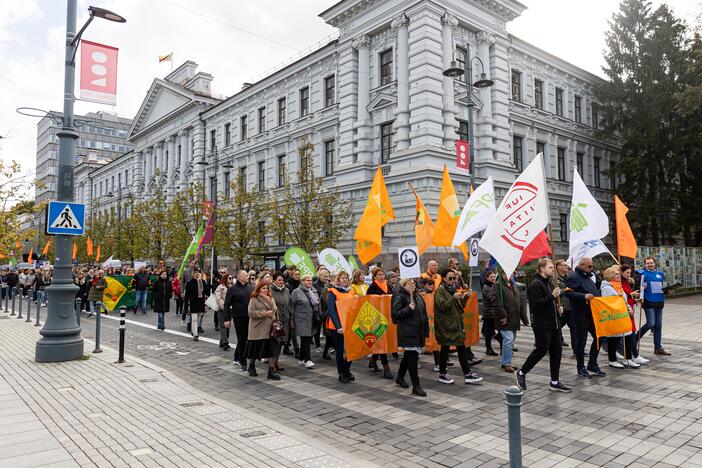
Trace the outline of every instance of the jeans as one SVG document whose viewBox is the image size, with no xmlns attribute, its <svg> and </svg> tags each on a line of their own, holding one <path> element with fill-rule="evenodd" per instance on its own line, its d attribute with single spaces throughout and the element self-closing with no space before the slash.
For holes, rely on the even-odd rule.
<svg viewBox="0 0 702 468">
<path fill-rule="evenodd" d="M 330 334 L 329 338 L 334 340 L 335 354 L 337 369 L 339 375 L 346 375 L 350 373 L 351 362 L 346 360 L 344 354 L 344 335 L 340 334 L 333 330 Z"/>
<path fill-rule="evenodd" d="M 162 330 L 165 329 L 165 313 L 161 312 L 158 312 L 157 315 L 158 316 L 157 323 L 157 328 Z"/>
<path fill-rule="evenodd" d="M 146 309 L 147 291 L 145 290 L 136 290 L 135 293 L 136 293 L 135 302 L 135 312 L 140 308 L 144 314 L 146 313 Z"/>
<path fill-rule="evenodd" d="M 46 291 L 44 290 L 39 290 L 38 293 L 38 299 L 39 303 L 45 306 L 47 302 L 46 299 Z"/>
<path fill-rule="evenodd" d="M 415 351 L 411 351 L 405 350 L 400 364 L 397 376 L 398 381 L 404 380 L 405 372 L 409 373 L 413 388 L 420 386 L 418 371 L 418 366 L 419 354 Z"/>
<path fill-rule="evenodd" d="M 588 332 L 594 339 L 590 348 L 589 357 L 587 369 L 595 369 L 599 368 L 597 361 L 599 352 L 598 340 L 595 333 L 594 323 L 591 314 L 574 314 L 575 325 L 577 342 L 574 348 L 578 370 L 585 368 L 584 361 L 585 346 L 587 341 Z"/>
<path fill-rule="evenodd" d="M 639 329 L 639 340 L 650 330 L 653 330 L 654 351 L 660 349 L 662 346 L 661 342 L 662 338 L 662 320 L 663 308 L 646 308 L 644 309 L 646 316 L 646 323 Z"/>
<path fill-rule="evenodd" d="M 559 382 L 559 372 L 561 360 L 562 348 L 560 337 L 560 329 L 553 328 L 533 327 L 533 331 L 536 343 L 536 347 L 530 354 L 521 369 L 522 373 L 526 374 L 549 352 L 550 376 L 552 382 Z"/>
<path fill-rule="evenodd" d="M 191 332 L 194 337 L 198 336 L 198 329 L 202 323 L 203 317 L 204 319 L 204 314 L 200 314 L 196 313 L 192 314 L 191 312 L 192 322 L 193 322 L 197 324 L 197 326 L 192 326 L 191 328 Z"/>
<path fill-rule="evenodd" d="M 89 309 L 90 313 L 89 316 L 93 316 L 95 313 L 96 305 L 96 301 L 89 301 Z"/>
<path fill-rule="evenodd" d="M 516 338 L 516 331 L 506 330 L 502 330 L 500 331 L 502 338 L 502 353 L 501 364 L 505 366 L 511 365 L 512 356 L 514 343 Z"/>
</svg>

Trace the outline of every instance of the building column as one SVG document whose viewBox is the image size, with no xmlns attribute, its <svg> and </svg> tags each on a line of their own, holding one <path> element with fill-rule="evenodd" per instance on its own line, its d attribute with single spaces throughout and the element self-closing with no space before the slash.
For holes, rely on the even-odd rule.
<svg viewBox="0 0 702 468">
<path fill-rule="evenodd" d="M 409 134 L 409 38 L 408 26 L 409 21 L 406 15 L 403 13 L 392 21 L 391 27 L 397 30 L 397 90 L 398 95 L 397 100 L 397 116 L 394 123 L 396 146 L 396 151 L 401 151 L 409 148 L 410 143 Z"/>
<path fill-rule="evenodd" d="M 358 89 L 357 112 L 357 122 L 353 125 L 357 132 L 355 138 L 357 145 L 356 150 L 358 163 L 372 163 L 370 115 L 368 110 L 368 106 L 370 101 L 370 46 L 371 40 L 368 35 L 364 35 L 357 38 L 353 41 L 353 47 L 358 50 Z"/>
<path fill-rule="evenodd" d="M 443 91 L 443 145 L 448 148 L 452 148 L 457 137 L 457 129 L 458 123 L 456 117 L 454 87 L 454 78 L 448 77 L 442 75 L 443 83 L 442 87 Z M 454 58 L 454 50 L 453 30 L 459 23 L 456 17 L 447 12 L 441 17 L 442 31 L 442 65 L 443 71 L 447 69 Z"/>
<path fill-rule="evenodd" d="M 194 148 L 193 155 L 193 183 L 198 183 L 205 187 L 205 166 L 197 163 L 205 160 L 205 129 L 203 121 L 197 121 L 193 130 L 193 144 Z"/>
<path fill-rule="evenodd" d="M 154 150 L 153 145 L 152 147 L 146 148 L 144 152 L 144 156 L 146 161 L 146 173 L 144 183 L 144 192 L 148 194 L 150 190 L 152 183 L 154 171 L 153 164 L 153 158 Z"/>
<path fill-rule="evenodd" d="M 175 181 L 176 167 L 176 135 L 172 135 L 167 138 L 167 158 L 165 162 L 167 168 L 166 172 L 167 176 L 167 201 L 172 201 L 175 195 L 176 185 Z"/>
<path fill-rule="evenodd" d="M 494 159 L 494 152 L 493 139 L 494 135 L 493 126 L 494 121 L 492 111 L 492 92 L 491 87 L 479 89 L 479 96 L 482 103 L 482 107 L 477 117 L 477 130 L 476 161 L 484 161 Z M 483 31 L 476 34 L 477 44 L 477 55 L 484 65 L 484 71 L 487 79 L 491 79 L 491 67 L 490 48 L 495 42 L 495 36 Z"/>
<path fill-rule="evenodd" d="M 190 145 L 189 130 L 181 130 L 178 134 L 179 141 L 181 148 L 181 158 L 179 172 L 179 190 L 185 190 L 188 186 L 187 174 L 190 152 Z"/>
</svg>

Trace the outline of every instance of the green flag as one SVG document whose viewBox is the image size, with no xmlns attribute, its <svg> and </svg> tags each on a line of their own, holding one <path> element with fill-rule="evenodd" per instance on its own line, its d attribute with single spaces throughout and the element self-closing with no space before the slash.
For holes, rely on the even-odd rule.
<svg viewBox="0 0 702 468">
<path fill-rule="evenodd" d="M 305 275 L 315 276 L 315 270 L 314 265 L 308 253 L 302 249 L 297 247 L 291 247 L 286 250 L 284 257 L 285 265 L 295 265 L 300 272 L 301 276 L 307 276 Z"/>
<path fill-rule="evenodd" d="M 348 262 L 350 266 L 353 270 L 357 270 L 361 268 L 360 267 L 357 262 L 354 256 L 353 255 L 349 255 L 348 260 Z"/>
<path fill-rule="evenodd" d="M 204 227 L 204 223 L 201 223 L 199 228 L 188 247 L 186 251 L 178 272 L 177 277 L 180 279 L 188 259 L 197 252 L 200 242 L 203 236 Z"/>
</svg>

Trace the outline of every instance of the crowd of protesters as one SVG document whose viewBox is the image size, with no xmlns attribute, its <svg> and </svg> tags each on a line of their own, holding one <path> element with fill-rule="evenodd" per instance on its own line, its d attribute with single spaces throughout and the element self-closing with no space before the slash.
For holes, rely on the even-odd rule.
<svg viewBox="0 0 702 468">
<path fill-rule="evenodd" d="M 214 329 L 219 333 L 219 347 L 224 351 L 230 350 L 230 332 L 233 328 L 237 339 L 233 362 L 253 377 L 257 377 L 256 363 L 267 363 L 267 379 L 280 380 L 280 355 L 293 355 L 301 367 L 313 370 L 312 347 L 325 360 L 335 358 L 339 382 L 346 384 L 356 380 L 344 351 L 344 327 L 336 303 L 347 297 L 370 295 L 392 295 L 392 321 L 396 324 L 397 342 L 403 354 L 395 375 L 391 367 L 389 354 L 368 355 L 369 372 L 394 381 L 402 388 L 410 388 L 404 377 L 409 374 L 413 395 L 426 396 L 419 379 L 420 356 L 424 354 L 430 326 L 426 300 L 434 301 L 434 334 L 440 350 L 432 352 L 439 383 L 452 384 L 456 381 L 449 375 L 450 356 L 456 355 L 465 384 L 477 384 L 484 379 L 473 369 L 482 362 L 465 343 L 464 308 L 471 293 L 470 278 L 467 283 L 453 258 L 441 272 L 437 261 L 430 260 L 420 278 L 400 278 L 398 267 L 386 271 L 378 265 L 367 273 L 360 270 L 332 274 L 321 265 L 315 275 L 302 275 L 294 266 L 275 272 L 263 266 L 253 270 L 248 263 L 232 274 L 223 266 L 210 277 L 193 262 L 179 276 L 175 268 L 167 268 L 162 261 L 154 266 L 107 268 L 77 265 L 73 271 L 76 294 L 89 318 L 104 311 L 103 302 L 107 276 L 125 275 L 135 293 L 133 313 L 146 315 L 150 301 L 158 331 L 166 328 L 165 314 L 170 312 L 172 302 L 181 324 L 197 342 L 203 331 L 205 316 L 211 311 Z M 591 258 L 582 258 L 572 271 L 567 262 L 541 259 L 524 295 L 516 277 L 491 269 L 488 261 L 480 275 L 482 332 L 486 356 L 499 356 L 500 370 L 514 374 L 518 385 L 526 391 L 526 377 L 541 359 L 549 355 L 550 391 L 570 392 L 560 379 L 562 350 L 571 347 L 577 374 L 583 378 L 607 376 L 597 363 L 600 349 L 606 350 L 610 369 L 635 369 L 650 362 L 639 353 L 639 340 L 649 331 L 653 332 L 654 355 L 670 356 L 662 346 L 662 314 L 665 298 L 665 274 L 657 269 L 653 257 L 645 258 L 645 269 L 635 273 L 631 265 L 613 265 L 600 274 L 595 272 Z M 631 333 L 597 339 L 589 302 L 595 296 L 623 296 L 631 318 Z M 46 287 L 51 284 L 52 268 L 22 269 L 7 268 L 0 270 L 1 298 L 16 294 L 46 305 Z M 515 364 L 516 339 L 521 326 L 531 325 L 535 345 L 520 367 Z M 647 320 L 637 331 L 634 309 L 642 306 Z M 570 345 L 566 341 L 562 330 L 568 326 Z M 593 339 L 586 354 L 588 335 Z"/>
</svg>

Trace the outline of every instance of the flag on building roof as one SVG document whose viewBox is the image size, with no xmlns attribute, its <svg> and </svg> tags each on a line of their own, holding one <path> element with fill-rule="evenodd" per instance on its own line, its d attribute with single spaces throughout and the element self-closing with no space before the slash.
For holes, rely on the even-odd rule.
<svg viewBox="0 0 702 468">
<path fill-rule="evenodd" d="M 159 55 L 158 58 L 158 62 L 161 63 L 167 61 L 172 61 L 173 59 L 173 52 L 170 53 L 165 55 Z"/>
</svg>

